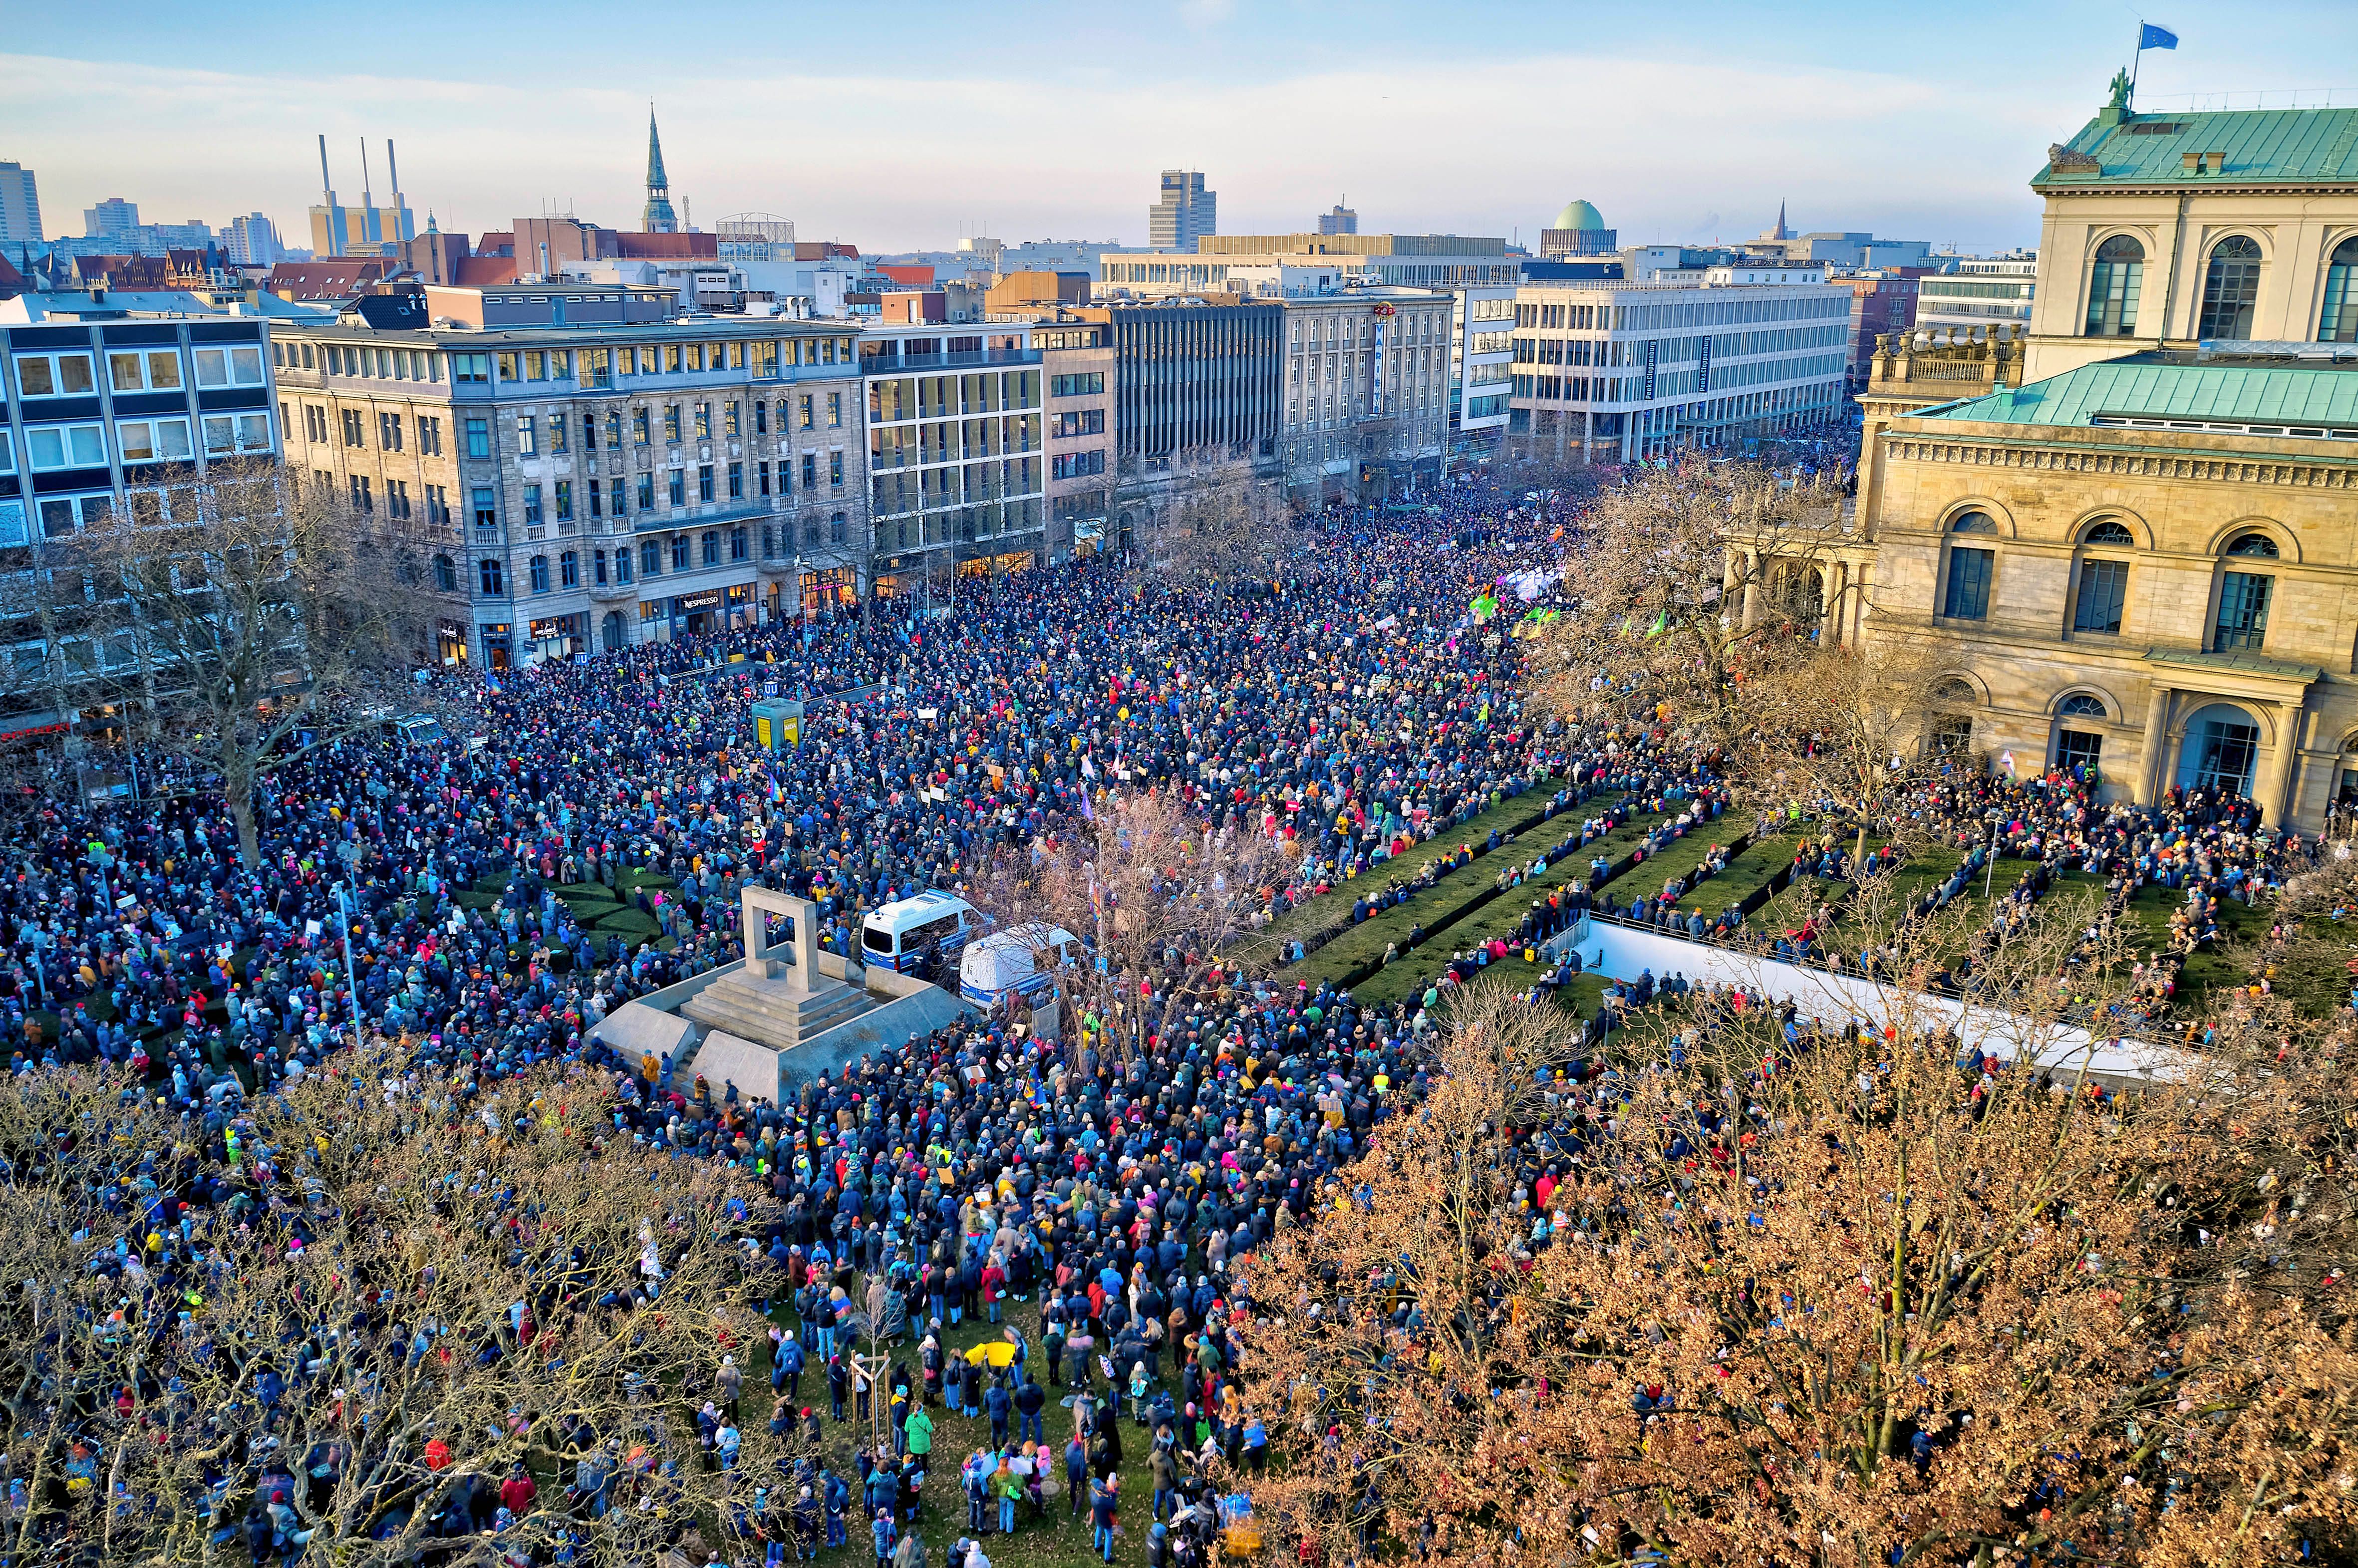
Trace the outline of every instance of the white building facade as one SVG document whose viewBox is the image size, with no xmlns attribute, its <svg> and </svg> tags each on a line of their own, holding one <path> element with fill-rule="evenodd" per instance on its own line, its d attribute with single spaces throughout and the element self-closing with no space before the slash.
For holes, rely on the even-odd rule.
<svg viewBox="0 0 2358 1568">
<path fill-rule="evenodd" d="M 1845 285 L 1820 283 L 1728 284 L 1586 282 L 1524 285 L 1518 292 L 1513 345 L 1512 438 L 1528 452 L 1581 462 L 1628 463 L 1693 448 L 1743 450 L 1745 442 L 1839 416 L 1844 393 L 1851 295 Z"/>
<path fill-rule="evenodd" d="M 1951 272 L 1920 279 L 1916 321 L 1917 328 L 1985 327 L 1999 323 L 2027 330 L 2030 322 L 2038 267 L 2037 252 L 2031 251 L 2010 256 L 1957 258 Z"/>
<path fill-rule="evenodd" d="M 1507 283 L 1465 287 L 1453 291 L 1450 379 L 1450 428 L 1453 460 L 1480 457 L 1495 449 L 1508 429 L 1511 418 L 1512 347 L 1517 287 Z"/>
</svg>

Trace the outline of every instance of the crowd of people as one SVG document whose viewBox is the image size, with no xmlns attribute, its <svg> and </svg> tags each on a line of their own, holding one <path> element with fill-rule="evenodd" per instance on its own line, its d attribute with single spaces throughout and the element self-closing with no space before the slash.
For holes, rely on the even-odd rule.
<svg viewBox="0 0 2358 1568">
<path fill-rule="evenodd" d="M 1639 812 L 1668 813 L 1649 849 L 1710 827 L 1728 801 L 1707 762 L 1644 728 L 1570 725 L 1526 707 L 1510 622 L 1467 607 L 1576 543 L 1577 504 L 1464 487 L 1413 515 L 1336 513 L 1313 520 L 1270 582 L 1220 596 L 1141 583 L 1102 559 L 1000 579 L 933 620 L 890 606 L 535 668 L 449 695 L 472 716 L 438 744 L 360 734 L 287 762 L 263 781 L 252 864 L 218 796 L 168 791 L 96 805 L 51 799 L 20 834 L 0 908 L 14 946 L 0 987 L 14 1071 L 101 1060 L 129 1065 L 203 1138 L 235 1137 L 249 1096 L 316 1069 L 354 1032 L 408 1042 L 407 1083 L 468 1098 L 535 1064 L 564 1060 L 612 1084 L 615 1132 L 654 1149 L 741 1165 L 775 1198 L 774 1217 L 747 1234 L 748 1262 L 773 1319 L 772 1430 L 860 1433 L 851 1464 L 749 1479 L 739 1531 L 782 1558 L 872 1546 L 880 1568 L 917 1568 L 917 1509 L 953 1477 L 968 1509 L 946 1568 L 987 1568 L 983 1541 L 1047 1520 L 1059 1494 L 1107 1561 L 1128 1517 L 1155 1568 L 1201 1561 L 1226 1488 L 1258 1467 L 1271 1437 L 1236 1384 L 1230 1328 L 1252 1304 L 1234 1265 L 1288 1215 L 1308 1218 L 1381 1120 L 1421 1092 L 1437 997 L 1513 949 L 1543 946 L 1593 907 L 1662 924 L 1692 884 L 1648 890 L 1625 908 L 1601 860 L 1487 950 L 1452 957 L 1427 994 L 1371 1009 L 1333 985 L 1233 975 L 1181 1000 L 1174 1026 L 1129 1060 L 1037 1040 L 1008 1014 L 978 1015 L 762 1102 L 590 1042 L 596 1022 L 627 1000 L 738 957 L 737 892 L 753 882 L 812 897 L 835 950 L 852 952 L 864 911 L 926 886 L 957 887 L 997 850 L 1075 820 L 1106 787 L 1169 789 L 1211 822 L 1287 838 L 1291 873 L 1268 897 L 1271 919 L 1542 780 L 1553 780 L 1538 843 L 1485 842 L 1517 881 L 1581 854 Z M 2100 806 L 2084 782 L 1958 776 L 1923 791 L 1917 807 L 1944 836 L 2016 854 L 2033 869 L 2080 868 L 2205 898 L 2257 896 L 2305 848 L 2258 831 L 2247 803 L 2195 794 L 2154 808 Z M 863 695 L 811 702 L 799 747 L 777 755 L 752 744 L 750 705 L 768 693 Z M 637 936 L 579 922 L 559 890 L 595 884 L 643 916 Z M 935 1453 L 935 1409 L 989 1422 L 990 1437 L 952 1467 Z M 708 1452 L 734 1464 L 739 1400 L 723 1392 L 698 1414 Z M 1143 1433 L 1152 1497 L 1121 1498 L 1125 1418 Z M 977 1316 L 1001 1333 L 954 1350 L 955 1331 Z M 275 1551 L 294 1531 L 256 1497 Z M 1584 1115 L 1610 1085 L 1563 1090 Z"/>
</svg>

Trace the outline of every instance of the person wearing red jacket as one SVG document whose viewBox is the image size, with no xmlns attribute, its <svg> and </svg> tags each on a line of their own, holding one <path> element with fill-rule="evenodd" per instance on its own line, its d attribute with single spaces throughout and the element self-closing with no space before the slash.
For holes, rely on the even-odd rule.
<svg viewBox="0 0 2358 1568">
<path fill-rule="evenodd" d="M 1005 1293 L 1007 1276 L 999 1255 L 993 1251 L 980 1275 L 980 1290 L 990 1323 L 996 1324 L 1001 1320 L 1001 1305 Z"/>
<path fill-rule="evenodd" d="M 521 1519 L 529 1511 L 536 1497 L 537 1487 L 522 1464 L 518 1463 L 511 1466 L 511 1473 L 500 1487 L 501 1503 L 516 1518 Z"/>
</svg>

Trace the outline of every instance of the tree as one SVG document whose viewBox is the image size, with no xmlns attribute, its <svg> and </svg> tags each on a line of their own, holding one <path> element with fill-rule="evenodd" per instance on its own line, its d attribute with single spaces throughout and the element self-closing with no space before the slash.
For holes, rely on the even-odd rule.
<svg viewBox="0 0 2358 1568">
<path fill-rule="evenodd" d="M 1671 725 L 1704 751 L 1758 752 L 1787 741 L 1761 723 L 1752 688 L 1790 678 L 1816 648 L 1822 577 L 1846 541 L 1838 490 L 1786 483 L 1758 470 L 1686 461 L 1674 468 L 1642 470 L 1600 496 L 1585 521 L 1578 546 L 1567 556 L 1563 594 L 1569 607 L 1534 647 L 1535 674 L 1558 708 L 1574 713 L 1600 705 Z"/>
<path fill-rule="evenodd" d="M 254 795 L 264 772 L 387 717 L 390 704 L 413 712 L 422 695 L 405 679 L 432 647 L 432 601 L 409 547 L 367 526 L 322 482 L 298 486 L 291 471 L 270 462 L 238 460 L 133 494 L 129 506 L 47 546 L 51 656 L 60 662 L 59 682 L 82 708 L 112 705 L 129 716 L 132 745 L 212 775 L 237 825 L 244 862 L 259 859 Z"/>
<path fill-rule="evenodd" d="M 1054 994 L 1070 1018 L 1095 1020 L 1109 1054 L 1123 1058 L 1144 1050 L 1149 1037 L 1167 1033 L 1179 1011 L 1216 992 L 1224 980 L 1265 960 L 1260 918 L 1288 868 L 1285 853 L 1271 837 L 1241 827 L 1210 827 L 1168 789 L 1132 791 L 1105 790 L 1081 824 L 999 857 L 976 891 L 981 905 L 1033 953 L 1038 968 L 1055 973 Z M 1054 933 L 1061 928 L 1081 938 L 1089 949 L 1082 964 L 1059 968 L 1053 955 Z"/>
<path fill-rule="evenodd" d="M 314 1558 L 354 1564 L 547 1558 L 569 1535 L 584 1563 L 648 1562 L 690 1526 L 732 1533 L 738 1472 L 707 1467 L 688 1411 L 712 1395 L 723 1355 L 745 1359 L 761 1325 L 741 1302 L 743 1257 L 729 1236 L 752 1192 L 730 1167 L 654 1156 L 613 1137 L 609 1093 L 596 1080 L 548 1071 L 462 1102 L 432 1081 L 405 1087 L 406 1054 L 379 1046 L 259 1100 L 221 1131 L 200 1134 L 121 1077 L 76 1072 L 27 1075 L 0 1085 L 1 1243 L 13 1261 L 0 1319 L 0 1381 L 10 1401 L 9 1473 L 26 1479 L 32 1506 L 10 1525 L 15 1555 L 75 1540 L 129 1563 L 222 1560 L 214 1540 L 284 1491 L 287 1528 L 308 1532 Z M 740 1469 L 768 1472 L 781 1446 L 762 1423 L 745 1422 Z M 477 1532 L 498 1500 L 517 1516 L 496 1541 Z M 493 1498 L 522 1465 L 536 1493 Z"/>
<path fill-rule="evenodd" d="M 1261 481 L 1249 457 L 1225 449 L 1212 448 L 1180 451 L 1155 476 L 1148 531 L 1142 543 L 1147 574 L 1161 580 L 1223 596 L 1239 582 L 1263 575 L 1290 544 L 1287 510 L 1277 485 Z"/>
<path fill-rule="evenodd" d="M 2308 1260 L 2277 1260 L 2266 1240 L 2223 1249 L 2198 1214 L 2250 1227 L 2257 1193 L 2243 1115 L 2270 1093 L 2297 1127 L 2290 1094 L 2232 1065 L 2152 1059 L 2136 1094 L 2098 1096 L 2083 1023 L 2115 1015 L 2122 957 L 2087 940 L 2088 907 L 2036 910 L 1984 946 L 1968 1012 L 1927 989 L 1977 924 L 1960 911 L 1894 930 L 1872 1006 L 1850 1022 L 1827 990 L 1827 1022 L 1752 1007 L 1634 1016 L 1619 1041 L 1623 1068 L 1581 1090 L 1551 1080 L 1570 1045 L 1554 1020 L 1513 1017 L 1498 989 L 1447 1022 L 1430 1100 L 1394 1120 L 1328 1197 L 1348 1218 L 1283 1237 L 1249 1267 L 1257 1324 L 1238 1367 L 1266 1411 L 1299 1436 L 1266 1502 L 1284 1530 L 1416 1542 L 1442 1559 L 1846 1564 L 2050 1562 L 2259 1563 L 2346 1555 L 2358 1537 L 2346 1481 L 2358 1456 L 2358 1359 L 2325 1276 L 2305 1299 L 2277 1282 Z M 2015 1062 L 1985 1076 L 1959 1037 Z M 2312 1132 L 2308 1187 L 2323 1180 Z"/>
</svg>

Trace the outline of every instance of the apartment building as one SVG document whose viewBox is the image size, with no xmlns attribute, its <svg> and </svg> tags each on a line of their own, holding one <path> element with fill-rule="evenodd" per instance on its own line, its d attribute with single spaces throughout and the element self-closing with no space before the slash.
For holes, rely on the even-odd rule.
<svg viewBox="0 0 2358 1568">
<path fill-rule="evenodd" d="M 1847 365 L 1851 289 L 1841 283 L 1723 284 L 1707 277 L 1699 283 L 1614 281 L 1526 284 L 1517 292 L 1511 438 L 1528 452 L 1579 462 L 1630 462 L 1690 448 L 1741 449 L 1744 441 L 1840 416 Z"/>
<path fill-rule="evenodd" d="M 1100 259 L 1100 276 L 1108 292 L 1144 298 L 1224 292 L 1257 297 L 1328 285 L 1312 280 L 1320 272 L 1357 274 L 1380 286 L 1446 288 L 1482 284 L 1511 285 L 1520 280 L 1519 258 L 1509 255 L 1504 239 L 1453 235 L 1293 233 L 1282 235 L 1202 235 L 1192 249 L 1163 246 L 1150 252 L 1106 253 Z"/>
<path fill-rule="evenodd" d="M 1309 504 L 1339 496 L 1373 500 L 1439 476 L 1449 431 L 1449 367 L 1455 300 L 1450 293 L 1416 289 L 1349 288 L 1325 295 L 1283 299 L 1283 414 L 1278 455 L 1295 499 Z"/>
<path fill-rule="evenodd" d="M 700 634 L 785 615 L 829 598 L 857 598 L 867 552 L 857 340 L 838 323 L 681 315 L 672 293 L 557 282 L 427 289 L 414 316 L 363 298 L 333 319 L 283 327 L 272 345 L 288 463 L 347 495 L 356 511 L 436 546 L 433 588 L 444 597 L 441 657 L 498 666 Z"/>
<path fill-rule="evenodd" d="M 1088 281 L 1085 275 L 1033 271 L 1009 275 L 990 291 L 990 321 L 1030 323 L 1045 380 L 1048 456 L 1048 557 L 1053 561 L 1101 549 L 1117 481 L 1114 395 L 1116 374 L 1110 320 L 1105 308 L 1087 306 Z"/>
<path fill-rule="evenodd" d="M 209 311 L 191 296 L 26 293 L 5 302 L 0 323 L 0 572 L 39 572 L 46 549 L 138 499 L 171 515 L 177 481 L 221 460 L 276 456 L 279 432 L 272 416 L 273 385 L 268 322 Z M 30 682 L 5 707 L 5 738 L 65 728 L 73 715 L 49 710 Z M 37 669 L 61 651 L 44 648 L 37 629 L 22 625 L 1 629 L 16 672 Z"/>
<path fill-rule="evenodd" d="M 990 576 L 1027 568 L 1050 555 L 1042 356 L 1027 323 L 991 323 L 953 327 L 919 323 L 871 326 L 860 341 L 860 373 L 864 382 L 869 511 L 874 524 L 874 589 L 885 596 L 914 594 L 950 577 Z"/>
</svg>

